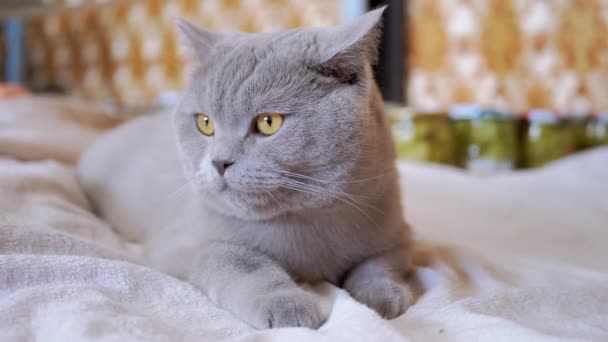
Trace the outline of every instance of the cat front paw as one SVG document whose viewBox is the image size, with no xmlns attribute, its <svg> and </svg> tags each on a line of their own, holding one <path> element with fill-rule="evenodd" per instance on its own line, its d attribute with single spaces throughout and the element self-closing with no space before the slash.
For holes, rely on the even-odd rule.
<svg viewBox="0 0 608 342">
<path fill-rule="evenodd" d="M 289 290 L 278 291 L 265 295 L 261 296 L 256 300 L 257 310 L 257 328 L 300 327 L 314 329 L 318 328 L 324 320 L 314 296 L 300 289 L 294 290 Z"/>
<path fill-rule="evenodd" d="M 414 299 L 412 292 L 408 286 L 389 278 L 378 278 L 363 284 L 357 284 L 356 288 L 347 289 L 353 298 L 374 310 L 382 317 L 388 319 L 396 318 L 405 312 L 409 306 L 413 305 Z"/>
</svg>

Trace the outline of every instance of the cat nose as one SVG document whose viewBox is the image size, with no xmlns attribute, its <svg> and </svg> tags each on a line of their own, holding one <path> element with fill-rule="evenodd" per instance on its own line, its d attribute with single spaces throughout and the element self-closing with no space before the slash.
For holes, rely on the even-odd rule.
<svg viewBox="0 0 608 342">
<path fill-rule="evenodd" d="M 212 163 L 218 172 L 220 176 L 223 176 L 227 168 L 234 164 L 234 161 L 222 160 L 213 160 Z"/>
</svg>

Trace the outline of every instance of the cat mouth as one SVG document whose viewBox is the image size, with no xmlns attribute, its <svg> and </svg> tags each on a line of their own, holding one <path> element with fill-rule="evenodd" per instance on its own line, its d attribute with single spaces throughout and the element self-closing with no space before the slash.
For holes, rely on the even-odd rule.
<svg viewBox="0 0 608 342">
<path fill-rule="evenodd" d="M 275 203 L 267 192 L 260 190 L 238 191 L 233 189 L 229 189 L 230 197 L 233 202 L 237 203 L 242 206 L 251 209 L 267 208 Z"/>
<path fill-rule="evenodd" d="M 222 180 L 220 184 L 218 186 L 218 192 L 226 192 L 229 188 L 229 187 L 228 183 L 224 180 Z"/>
</svg>

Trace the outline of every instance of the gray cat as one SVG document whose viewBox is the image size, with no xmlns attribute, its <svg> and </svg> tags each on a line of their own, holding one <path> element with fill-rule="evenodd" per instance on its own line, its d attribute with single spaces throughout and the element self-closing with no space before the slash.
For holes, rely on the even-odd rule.
<svg viewBox="0 0 608 342">
<path fill-rule="evenodd" d="M 327 281 L 345 288 L 353 297 L 389 319 L 402 314 L 414 299 L 404 279 L 410 269 L 411 233 L 402 216 L 394 149 L 381 97 L 372 74 L 380 31 L 382 9 L 368 13 L 347 25 L 322 29 L 303 29 L 271 33 L 213 33 L 179 20 L 178 25 L 199 64 L 173 115 L 155 115 L 136 119 L 108 133 L 85 153 L 78 168 L 81 181 L 96 210 L 127 238 L 144 241 L 148 260 L 156 268 L 182 278 L 201 288 L 216 304 L 257 328 L 298 326 L 316 328 L 325 321 L 315 296 L 297 284 Z"/>
</svg>

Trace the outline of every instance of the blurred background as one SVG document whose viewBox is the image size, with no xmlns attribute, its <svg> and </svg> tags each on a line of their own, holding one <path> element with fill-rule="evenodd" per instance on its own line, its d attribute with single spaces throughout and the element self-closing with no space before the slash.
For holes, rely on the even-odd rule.
<svg viewBox="0 0 608 342">
<path fill-rule="evenodd" d="M 153 108 L 171 106 L 184 85 L 190 68 L 182 58 L 173 21 L 177 17 L 183 17 L 210 29 L 256 32 L 308 26 L 329 26 L 346 22 L 372 8 L 386 3 L 385 28 L 376 75 L 387 103 L 400 158 L 453 165 L 476 172 L 487 173 L 537 167 L 581 150 L 608 144 L 608 0 L 210 0 L 0 0 L 0 19 L 2 27 L 0 38 L 0 99 L 31 93 L 64 94 L 102 102 L 116 115 L 139 115 Z"/>
</svg>

